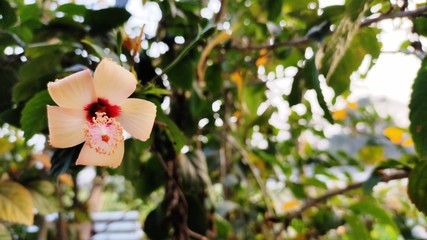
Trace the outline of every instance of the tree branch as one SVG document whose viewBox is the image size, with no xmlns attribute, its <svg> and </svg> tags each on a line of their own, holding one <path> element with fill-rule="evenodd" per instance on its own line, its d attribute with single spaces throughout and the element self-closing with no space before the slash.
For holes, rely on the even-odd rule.
<svg viewBox="0 0 427 240">
<path fill-rule="evenodd" d="M 314 39 L 308 37 L 307 35 L 303 37 L 294 39 L 286 41 L 274 43 L 274 44 L 249 45 L 245 46 L 241 44 L 233 45 L 231 47 L 232 49 L 244 51 L 251 51 L 265 49 L 269 50 L 277 48 L 286 46 L 291 47 L 295 47 L 308 44 L 314 40 Z M 360 23 L 360 27 L 366 27 L 374 23 L 376 23 L 386 19 L 390 19 L 410 17 L 417 17 L 422 15 L 427 12 L 427 5 L 410 11 L 401 11 L 394 13 L 386 13 L 374 18 L 369 18 L 365 19 Z"/>
<path fill-rule="evenodd" d="M 335 196 L 340 195 L 345 193 L 362 187 L 368 181 L 353 183 L 344 188 L 330 191 L 316 198 L 312 199 L 308 201 L 297 211 L 289 214 L 290 215 L 275 217 L 267 218 L 266 221 L 277 222 L 282 222 L 289 223 L 292 219 L 296 218 L 300 218 L 305 211 Z M 409 172 L 401 172 L 390 175 L 384 175 L 380 181 L 381 182 L 388 182 L 392 180 L 403 179 L 409 177 Z"/>
<path fill-rule="evenodd" d="M 408 17 L 417 17 L 423 15 L 426 11 L 427 13 L 427 5 L 418 8 L 414 10 L 408 11 L 401 11 L 394 13 L 389 13 L 383 14 L 378 17 L 374 18 L 368 18 L 362 21 L 360 25 L 360 27 L 363 27 L 368 26 L 374 23 L 387 19 L 403 18 Z"/>
</svg>

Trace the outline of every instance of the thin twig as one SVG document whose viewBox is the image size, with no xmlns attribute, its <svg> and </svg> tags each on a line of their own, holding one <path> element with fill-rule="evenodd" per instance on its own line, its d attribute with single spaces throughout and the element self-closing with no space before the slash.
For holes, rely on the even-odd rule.
<svg viewBox="0 0 427 240">
<path fill-rule="evenodd" d="M 251 51 L 265 49 L 270 50 L 281 47 L 295 47 L 299 46 L 306 45 L 315 40 L 307 36 L 286 41 L 278 42 L 271 44 L 251 45 L 243 46 L 239 43 L 236 45 L 232 45 L 230 48 L 237 50 L 247 51 Z M 422 15 L 427 12 L 427 5 L 410 11 L 401 11 L 394 13 L 386 13 L 374 18 L 369 18 L 365 19 L 360 23 L 360 27 L 365 27 L 370 25 L 381 21 L 387 19 L 401 18 L 410 17 L 417 17 Z"/>
<path fill-rule="evenodd" d="M 340 195 L 353 190 L 363 187 L 366 181 L 362 181 L 364 182 L 360 182 L 349 184 L 347 187 L 340 189 L 330 191 L 316 198 L 312 199 L 308 201 L 297 211 L 285 216 L 281 217 L 272 217 L 267 219 L 267 221 L 278 222 L 283 222 L 281 221 L 290 222 L 292 219 L 301 217 L 304 212 L 309 209 L 335 196 Z M 388 182 L 392 180 L 403 179 L 409 177 L 409 172 L 401 172 L 390 175 L 384 175 L 380 181 L 381 182 Z"/>
<path fill-rule="evenodd" d="M 258 186 L 260 189 L 262 193 L 263 198 L 266 205 L 267 211 L 269 216 L 273 216 L 274 214 L 273 208 L 270 205 L 270 201 L 269 196 L 263 182 L 259 175 L 256 171 L 255 167 L 251 164 L 247 151 L 241 147 L 239 143 L 232 137 L 228 135 L 227 140 L 228 142 L 241 153 L 242 157 L 243 157 L 244 163 L 248 165 L 256 181 Z"/>
<path fill-rule="evenodd" d="M 378 17 L 374 18 L 368 18 L 362 21 L 360 25 L 362 27 L 368 26 L 374 23 L 387 19 L 403 18 L 408 17 L 417 17 L 423 15 L 426 11 L 427 13 L 427 5 L 418 8 L 414 10 L 406 11 L 400 11 L 395 13 L 391 13 L 383 14 Z"/>
</svg>

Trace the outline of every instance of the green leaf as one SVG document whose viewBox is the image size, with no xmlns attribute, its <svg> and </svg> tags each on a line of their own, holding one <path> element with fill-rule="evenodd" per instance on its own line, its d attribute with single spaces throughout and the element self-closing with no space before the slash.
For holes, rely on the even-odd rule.
<svg viewBox="0 0 427 240">
<path fill-rule="evenodd" d="M 266 0 L 265 3 L 265 7 L 268 14 L 268 20 L 273 22 L 280 16 L 282 11 L 283 1 L 281 0 Z"/>
<path fill-rule="evenodd" d="M 208 89 L 210 93 L 214 96 L 221 94 L 221 90 L 223 89 L 224 81 L 223 77 L 222 76 L 222 69 L 221 64 L 214 64 L 212 65 L 207 67 L 205 75 L 206 89 Z"/>
<path fill-rule="evenodd" d="M 196 78 L 195 73 L 195 67 L 196 65 L 194 61 L 192 56 L 188 55 L 187 55 L 172 68 L 170 70 L 168 74 L 168 78 L 171 84 L 172 88 L 181 88 L 184 90 L 190 90 L 192 87 L 193 82 Z"/>
<path fill-rule="evenodd" d="M 341 225 L 342 225 L 342 218 L 341 220 L 334 211 L 329 208 L 321 208 L 311 217 L 311 221 L 314 226 L 316 229 L 321 235 L 326 234 L 329 230 L 334 229 Z"/>
<path fill-rule="evenodd" d="M 305 65 L 304 68 L 304 75 L 306 83 L 307 89 L 313 89 L 315 90 L 318 102 L 324 113 L 324 118 L 326 119 L 333 125 L 334 121 L 326 102 L 325 101 L 324 96 L 321 89 L 318 75 L 319 75 L 315 64 L 315 60 L 313 56 L 311 59 L 307 60 Z"/>
<path fill-rule="evenodd" d="M 357 215 L 351 214 L 346 216 L 345 215 L 345 219 L 348 224 L 350 229 L 347 234 L 350 240 L 360 240 L 362 239 L 367 240 L 371 239 L 371 238 L 367 229 L 364 223 Z"/>
<path fill-rule="evenodd" d="M 186 155 L 183 154 L 179 155 L 180 163 L 180 168 L 182 175 L 183 179 L 183 186 L 185 186 L 185 191 L 194 192 L 205 192 L 211 188 L 212 184 L 208 173 L 208 169 L 205 155 L 200 151 L 195 151 L 194 154 L 190 153 Z"/>
<path fill-rule="evenodd" d="M 47 105 L 54 105 L 55 103 L 51 98 L 47 90 L 43 90 L 45 91 L 40 92 L 34 96 L 31 100 L 27 102 L 22 112 L 21 121 L 20 121 L 22 129 L 24 132 L 24 136 L 27 140 L 31 138 L 34 134 L 42 132 L 47 129 Z"/>
<path fill-rule="evenodd" d="M 2 16 L 0 19 L 0 27 L 5 28 L 6 28 L 10 27 L 16 23 L 17 19 L 17 17 L 15 11 L 6 0 L 0 0 L 0 16 Z"/>
<path fill-rule="evenodd" d="M 353 41 L 353 38 L 359 30 L 359 23 L 364 16 L 364 12 L 367 7 L 366 1 L 351 0 L 348 4 L 347 9 L 349 9 L 347 15 L 340 22 L 327 45 L 323 59 L 322 73 L 326 76 L 326 80 L 335 91 L 338 96 L 343 92 L 348 89 L 349 83 L 349 76 L 339 76 L 342 78 L 332 78 L 332 77 L 337 69 L 342 69 L 343 67 L 341 64 L 344 57 L 348 49 L 351 49 L 350 45 Z M 355 69 L 349 69 L 352 71 L 356 70 L 359 65 L 357 65 Z M 336 79 L 340 79 L 341 81 L 336 82 Z"/>
<path fill-rule="evenodd" d="M 427 171 L 427 161 L 423 161 L 419 161 L 412 170 L 409 177 L 408 185 L 407 189 L 409 197 L 412 202 L 417 208 L 417 209 L 427 215 L 427 203 L 426 205 L 427 197 L 427 178 L 424 176 Z"/>
<path fill-rule="evenodd" d="M 91 40 L 87 39 L 83 39 L 81 42 L 89 46 L 99 58 L 112 58 L 115 62 L 119 63 L 121 62 L 119 56 L 118 56 L 113 52 L 112 51 L 107 54 L 102 47 L 92 42 Z"/>
<path fill-rule="evenodd" d="M 145 221 L 144 226 L 144 231 L 150 239 L 167 239 L 169 235 L 169 225 L 167 221 L 166 220 L 166 216 L 165 212 L 162 207 L 162 205 L 159 205 L 158 207 L 149 213 Z"/>
<path fill-rule="evenodd" d="M 28 225 L 32 225 L 34 216 L 33 211 L 33 204 L 30 193 L 26 188 L 19 184 L 15 182 L 8 181 L 0 182 L 0 219 L 11 222 Z"/>
<path fill-rule="evenodd" d="M 157 111 L 157 119 L 162 122 L 166 124 L 165 132 L 173 144 L 174 148 L 176 152 L 180 152 L 182 148 L 185 144 L 185 138 L 183 134 L 176 124 L 166 115 L 161 111 Z M 162 109 L 160 108 L 158 107 L 158 109 Z"/>
<path fill-rule="evenodd" d="M 53 44 L 45 42 L 40 42 L 42 43 L 35 43 L 28 46 L 25 51 L 26 55 L 26 57 L 31 58 L 36 58 L 49 53 L 60 54 L 62 54 L 70 52 L 74 50 L 76 48 L 70 43 L 57 43 Z"/>
<path fill-rule="evenodd" d="M 210 35 L 215 31 L 215 26 L 213 25 L 207 25 L 203 30 L 199 31 L 197 37 L 183 49 L 179 55 L 166 67 L 163 69 L 162 74 L 158 75 L 150 81 L 154 82 L 164 74 L 168 72 L 177 64 L 181 61 L 182 61 L 185 56 L 196 46 L 198 42 L 206 38 Z"/>
<path fill-rule="evenodd" d="M 9 109 L 12 107 L 12 89 L 14 85 L 18 81 L 18 77 L 15 70 L 13 68 L 5 66 L 6 67 L 0 67 L 0 83 L 2 86 L 0 89 L 0 112 L 4 110 Z"/>
<path fill-rule="evenodd" d="M 427 34 L 427 17 L 426 19 L 423 15 L 422 17 L 419 17 L 415 18 L 413 22 L 415 30 L 418 34 L 426 36 Z"/>
<path fill-rule="evenodd" d="M 399 232 L 399 229 L 394 221 L 384 209 L 372 201 L 368 201 L 367 200 L 356 203 L 349 207 L 353 212 L 360 215 L 361 214 L 368 214 L 378 221 L 378 223 L 381 223 L 390 226 L 395 230 L 393 231 Z"/>
<path fill-rule="evenodd" d="M 87 9 L 84 5 L 80 5 L 71 3 L 66 3 L 68 4 L 63 4 L 59 6 L 56 10 L 58 12 L 63 12 L 64 14 L 73 15 L 84 16 L 87 10 Z"/>
<path fill-rule="evenodd" d="M 297 74 L 293 80 L 292 87 L 291 91 L 287 98 L 290 106 L 294 106 L 295 105 L 301 103 L 304 90 L 304 82 L 302 78 Z"/>
<path fill-rule="evenodd" d="M 50 172 L 51 176 L 55 179 L 61 174 L 67 171 L 69 167 L 74 166 L 82 147 L 84 143 L 83 143 L 76 146 L 69 148 L 60 149 L 56 149 L 51 159 L 51 167 Z"/>
<path fill-rule="evenodd" d="M 153 95 L 159 97 L 161 97 L 167 95 L 171 95 L 171 91 L 163 88 L 160 88 L 155 85 L 151 83 L 148 83 L 148 85 L 144 87 L 141 91 L 141 94 L 146 95 Z"/>
<path fill-rule="evenodd" d="M 376 37 L 379 32 L 379 29 L 369 28 L 363 28 L 352 38 L 350 44 L 345 50 L 341 49 L 337 46 L 332 50 L 327 51 L 323 59 L 323 65 L 320 71 L 324 74 L 327 74 L 327 82 L 334 90 L 337 96 L 338 95 L 349 89 L 350 83 L 350 75 L 359 68 L 364 58 L 367 54 L 371 55 L 371 63 L 379 56 L 381 48 L 381 44 Z M 336 60 L 335 52 L 345 51 L 340 59 Z M 337 61 L 337 65 L 333 70 L 331 65 L 328 65 L 328 59 L 331 61 Z M 330 42 L 329 45 L 334 43 Z"/>
<path fill-rule="evenodd" d="M 220 237 L 222 239 L 229 239 L 229 236 L 233 229 L 232 224 L 225 219 L 220 215 L 219 214 L 215 214 L 215 226 L 217 231 L 218 237 Z"/>
<path fill-rule="evenodd" d="M 57 72 L 59 68 L 61 55 L 54 53 L 46 54 L 28 61 L 21 66 L 19 70 L 19 79 L 18 83 L 14 86 L 13 91 L 13 99 L 15 103 L 21 102 L 30 98 L 39 91 L 43 89 L 46 89 L 46 85 L 49 81 L 53 81 Z"/>
<path fill-rule="evenodd" d="M 368 3 L 372 1 L 373 0 L 347 0 L 346 3 L 346 12 L 347 14 L 353 22 L 357 21 L 361 14 L 363 14 L 364 10 L 366 10 L 365 7 Z"/>
<path fill-rule="evenodd" d="M 131 14 L 123 8 L 105 8 L 107 9 L 93 10 L 87 10 L 84 16 L 84 23 L 91 27 L 91 31 L 96 32 L 106 32 L 112 29 L 122 25 L 130 18 Z"/>
<path fill-rule="evenodd" d="M 409 115 L 410 125 L 410 129 L 417 153 L 421 160 L 427 160 L 427 100 L 425 94 L 427 91 L 427 58 L 424 58 L 421 64 L 421 67 L 418 72 L 413 84 L 411 98 L 409 106 L 410 111 Z"/>
<path fill-rule="evenodd" d="M 4 225 L 5 224 L 0 223 L 0 239 L 3 240 L 12 240 L 12 237 L 8 230 Z"/>
<path fill-rule="evenodd" d="M 126 150 L 123 159 L 123 161 L 118 170 L 125 178 L 131 182 L 134 187 L 137 194 L 142 198 L 146 198 L 154 191 L 163 185 L 165 181 L 166 177 L 165 172 L 163 168 L 159 159 L 152 157 L 151 156 L 148 160 L 144 160 L 144 153 L 147 153 L 148 149 L 151 144 L 151 137 L 148 141 L 144 142 L 134 139 L 129 139 L 125 141 L 125 148 Z"/>
<path fill-rule="evenodd" d="M 34 181 L 28 184 L 28 189 L 31 193 L 32 199 L 34 206 L 41 215 L 45 215 L 59 211 L 58 201 L 57 201 L 55 193 L 55 186 L 51 182 L 44 180 L 37 180 L 39 181 Z"/>
<path fill-rule="evenodd" d="M 200 197 L 200 195 L 194 194 L 187 194 L 185 196 L 188 206 L 192 206 L 188 208 L 188 220 L 187 220 L 189 228 L 198 233 L 201 234 L 205 233 L 208 227 L 209 222 L 208 221 L 207 212 L 204 203 L 204 198 Z"/>
</svg>

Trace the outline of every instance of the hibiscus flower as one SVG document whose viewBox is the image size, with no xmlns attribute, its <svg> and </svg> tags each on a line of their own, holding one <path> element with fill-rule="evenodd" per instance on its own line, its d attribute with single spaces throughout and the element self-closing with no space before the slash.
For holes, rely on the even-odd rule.
<svg viewBox="0 0 427 240">
<path fill-rule="evenodd" d="M 156 114 L 156 106 L 149 101 L 133 98 L 128 98 L 135 90 L 137 82 L 133 74 L 109 59 L 103 59 L 96 68 L 93 77 L 89 69 L 78 72 L 61 79 L 48 83 L 48 90 L 51 97 L 58 106 L 47 106 L 49 135 L 49 141 L 52 146 L 58 148 L 68 148 L 85 142 L 76 162 L 77 165 L 90 165 L 116 167 L 120 165 L 124 154 L 124 144 L 123 129 L 136 138 L 144 142 L 150 137 Z"/>
</svg>

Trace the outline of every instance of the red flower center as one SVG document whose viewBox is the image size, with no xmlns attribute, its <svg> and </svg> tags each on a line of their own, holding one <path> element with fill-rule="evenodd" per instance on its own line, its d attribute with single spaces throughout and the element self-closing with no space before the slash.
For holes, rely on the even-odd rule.
<svg viewBox="0 0 427 240">
<path fill-rule="evenodd" d="M 89 122 L 92 122 L 93 117 L 97 117 L 96 113 L 105 113 L 107 117 L 112 118 L 116 117 L 120 115 L 121 110 L 120 106 L 115 105 L 111 105 L 107 99 L 102 98 L 98 98 L 98 101 L 87 105 L 83 109 L 88 112 L 86 117 Z"/>
</svg>

